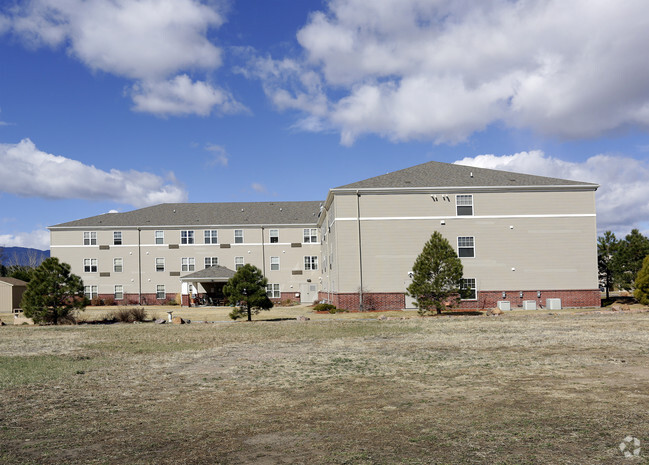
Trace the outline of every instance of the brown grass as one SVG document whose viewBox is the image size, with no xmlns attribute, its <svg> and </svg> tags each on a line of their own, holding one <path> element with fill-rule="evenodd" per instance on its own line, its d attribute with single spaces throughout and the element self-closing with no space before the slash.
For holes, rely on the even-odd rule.
<svg viewBox="0 0 649 465">
<path fill-rule="evenodd" d="M 410 463 L 572 463 L 647 463 L 644 448 L 640 459 L 624 459 L 617 446 L 629 434 L 649 445 L 649 314 L 512 313 L 502 317 L 413 318 L 405 321 L 329 320 L 177 325 L 94 325 L 70 327 L 0 327 L 0 463 L 123 463 L 127 464 L 226 463 L 329 463 L 339 464 Z"/>
</svg>

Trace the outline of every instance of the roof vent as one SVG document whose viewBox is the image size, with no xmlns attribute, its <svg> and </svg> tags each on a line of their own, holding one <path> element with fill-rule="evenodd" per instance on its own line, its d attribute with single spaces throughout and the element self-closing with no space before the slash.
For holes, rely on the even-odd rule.
<svg viewBox="0 0 649 465">
<path fill-rule="evenodd" d="M 176 213 L 176 209 L 173 209 L 173 213 Z"/>
<path fill-rule="evenodd" d="M 283 211 L 283 207 L 282 209 L 281 206 L 279 210 L 282 211 Z"/>
<path fill-rule="evenodd" d="M 470 172 L 470 177 L 473 178 L 473 172 Z"/>
<path fill-rule="evenodd" d="M 244 209 L 242 207 L 241 212 L 244 212 Z"/>
</svg>

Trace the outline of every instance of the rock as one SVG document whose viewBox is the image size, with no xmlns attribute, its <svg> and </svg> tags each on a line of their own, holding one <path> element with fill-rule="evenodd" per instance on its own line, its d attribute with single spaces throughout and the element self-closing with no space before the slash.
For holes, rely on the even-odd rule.
<svg viewBox="0 0 649 465">
<path fill-rule="evenodd" d="M 488 310 L 486 314 L 489 316 L 496 316 L 503 315 L 504 312 L 498 308 L 495 308 Z"/>
<path fill-rule="evenodd" d="M 172 324 L 186 324 L 186 322 L 183 318 L 179 317 L 173 317 L 172 320 Z"/>
<path fill-rule="evenodd" d="M 378 317 L 378 321 L 379 320 L 383 321 L 388 319 L 389 318 L 385 315 L 382 315 Z"/>
<path fill-rule="evenodd" d="M 163 318 L 159 318 L 155 320 L 155 324 L 166 324 L 167 320 Z"/>
<path fill-rule="evenodd" d="M 0 326 L 5 326 L 6 325 L 1 319 L 0 322 Z"/>
<path fill-rule="evenodd" d="M 297 317 L 296 320 L 302 322 L 309 321 L 310 319 L 310 318 L 303 315 L 301 315 Z"/>
</svg>

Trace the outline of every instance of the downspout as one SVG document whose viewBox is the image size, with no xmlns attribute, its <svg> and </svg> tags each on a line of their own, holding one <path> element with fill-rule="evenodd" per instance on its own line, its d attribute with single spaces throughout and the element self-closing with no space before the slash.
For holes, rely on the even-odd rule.
<svg viewBox="0 0 649 465">
<path fill-rule="evenodd" d="M 358 234 L 359 256 L 359 275 L 360 279 L 359 298 L 359 311 L 363 311 L 363 273 L 362 250 L 362 238 L 361 234 L 360 211 L 360 194 L 358 190 L 356 191 L 357 199 L 357 214 Z"/>
<path fill-rule="evenodd" d="M 138 299 L 139 305 L 142 305 L 142 282 L 141 259 L 141 228 L 137 226 L 138 236 L 138 285 L 139 283 L 138 292 Z"/>
<path fill-rule="evenodd" d="M 262 253 L 262 273 L 264 278 L 266 274 L 265 271 L 265 252 L 264 241 L 265 243 L 264 234 L 264 228 L 265 227 L 261 226 L 261 233 Z"/>
</svg>

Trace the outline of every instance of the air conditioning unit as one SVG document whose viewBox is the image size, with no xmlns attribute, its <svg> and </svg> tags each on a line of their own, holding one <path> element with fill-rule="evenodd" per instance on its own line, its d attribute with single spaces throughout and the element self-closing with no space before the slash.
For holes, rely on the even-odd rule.
<svg viewBox="0 0 649 465">
<path fill-rule="evenodd" d="M 550 310 L 559 310 L 562 308 L 561 299 L 559 298 L 550 298 L 546 299 L 546 308 Z"/>
<path fill-rule="evenodd" d="M 537 308 L 536 301 L 532 300 L 527 300 L 523 301 L 523 309 L 526 310 L 536 310 Z"/>
<path fill-rule="evenodd" d="M 507 311 L 511 310 L 511 306 L 510 301 L 497 301 L 497 308 L 503 311 Z"/>
</svg>

